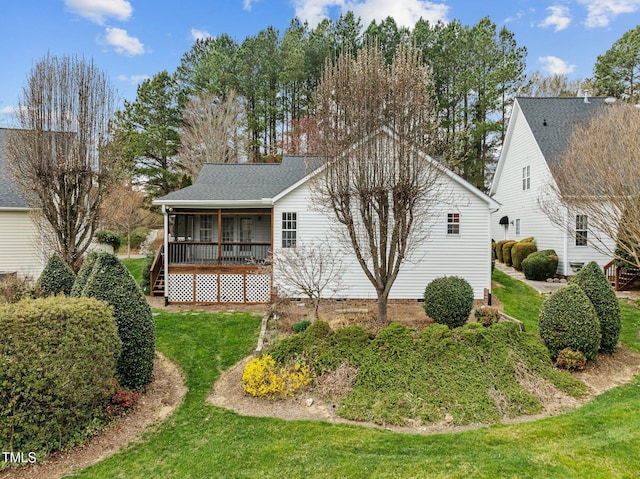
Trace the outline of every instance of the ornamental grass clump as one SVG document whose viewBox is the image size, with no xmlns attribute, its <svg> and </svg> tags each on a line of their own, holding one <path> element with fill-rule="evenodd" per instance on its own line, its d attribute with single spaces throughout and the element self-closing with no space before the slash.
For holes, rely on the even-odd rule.
<svg viewBox="0 0 640 479">
<path fill-rule="evenodd" d="M 540 336 L 549 350 L 551 356 L 555 359 L 562 350 L 566 348 L 583 353 L 587 360 L 592 360 L 596 358 L 600 347 L 601 339 L 600 324 L 593 305 L 587 296 L 577 284 L 569 284 L 554 293 L 544 301 L 541 307 L 539 317 L 539 328 Z"/>
<path fill-rule="evenodd" d="M 295 361 L 292 365 L 283 367 L 277 367 L 275 361 L 268 353 L 260 357 L 252 359 L 245 367 L 242 377 L 244 391 L 254 397 L 274 398 L 281 397 L 293 397 L 298 390 L 310 384 L 313 380 L 313 376 L 309 367 L 303 361 Z"/>
<path fill-rule="evenodd" d="M 601 269 L 595 262 L 590 262 L 585 266 L 571 279 L 570 283 L 577 284 L 585 293 L 593 305 L 600 323 L 602 336 L 600 348 L 600 352 L 609 354 L 614 352 L 617 344 L 621 329 L 621 316 L 619 303 L 614 290 Z"/>
<path fill-rule="evenodd" d="M 426 287 L 424 295 L 424 308 L 425 312 L 434 322 L 447 325 L 451 328 L 462 326 L 468 319 L 472 309 L 474 299 L 473 290 L 469 283 L 463 278 L 453 276 L 449 277 L 436 278 Z"/>
</svg>

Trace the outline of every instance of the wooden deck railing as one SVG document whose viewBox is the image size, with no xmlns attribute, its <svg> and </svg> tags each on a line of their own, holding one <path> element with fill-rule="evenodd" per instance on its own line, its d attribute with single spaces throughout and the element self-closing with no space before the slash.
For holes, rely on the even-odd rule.
<svg viewBox="0 0 640 479">
<path fill-rule="evenodd" d="M 640 277 L 640 269 L 634 268 L 625 268 L 616 266 L 615 261 L 613 260 L 603 266 L 604 273 L 616 291 L 622 291 L 628 288 L 630 284 Z"/>
<path fill-rule="evenodd" d="M 252 263 L 260 263 L 265 261 L 269 256 L 270 251 L 272 247 L 270 242 L 254 242 L 250 243 L 242 242 L 228 242 L 224 243 L 180 241 L 169 243 L 169 251 L 168 261 L 170 265 L 184 265 L 188 264 L 197 265 L 244 265 Z"/>
</svg>

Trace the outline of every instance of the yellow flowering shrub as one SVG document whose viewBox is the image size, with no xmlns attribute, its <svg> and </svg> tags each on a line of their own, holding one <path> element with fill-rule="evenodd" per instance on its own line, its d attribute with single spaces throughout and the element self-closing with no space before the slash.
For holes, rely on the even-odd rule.
<svg viewBox="0 0 640 479">
<path fill-rule="evenodd" d="M 271 398 L 279 396 L 281 397 L 294 396 L 297 390 L 311 383 L 313 378 L 310 368 L 307 365 L 296 362 L 292 367 L 277 368 L 274 359 L 268 354 L 261 357 L 252 359 L 245 367 L 242 378 L 243 382 L 243 388 L 245 392 L 255 397 L 267 397 Z"/>
</svg>

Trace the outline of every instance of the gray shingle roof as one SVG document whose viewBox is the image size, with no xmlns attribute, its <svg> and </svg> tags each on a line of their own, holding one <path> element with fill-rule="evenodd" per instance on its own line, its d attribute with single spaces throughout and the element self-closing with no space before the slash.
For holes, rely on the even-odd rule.
<svg viewBox="0 0 640 479">
<path fill-rule="evenodd" d="M 0 208 L 27 208 L 27 204 L 20 193 L 17 187 L 13 183 L 8 173 L 5 151 L 5 146 L 7 135 L 7 129 L 0 128 Z"/>
<path fill-rule="evenodd" d="M 606 105 L 604 97 L 590 97 L 586 103 L 583 97 L 552 98 L 538 97 L 518 97 L 517 101 L 547 162 L 550 166 L 556 163 L 560 155 L 567 146 L 571 134 L 576 124 L 588 122 L 591 117 Z"/>
<path fill-rule="evenodd" d="M 273 198 L 309 174 L 319 164 L 317 159 L 300 156 L 284 156 L 281 163 L 208 163 L 204 165 L 195 183 L 188 187 L 171 193 L 155 200 L 160 203 L 169 203 L 173 201 L 257 201 L 267 198 Z"/>
</svg>

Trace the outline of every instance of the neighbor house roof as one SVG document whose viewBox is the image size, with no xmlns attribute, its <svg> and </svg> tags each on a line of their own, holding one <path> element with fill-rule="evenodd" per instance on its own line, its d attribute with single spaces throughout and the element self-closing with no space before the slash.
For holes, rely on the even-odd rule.
<svg viewBox="0 0 640 479">
<path fill-rule="evenodd" d="M 224 202 L 237 202 L 241 204 L 256 203 L 270 203 L 273 198 L 310 174 L 319 164 L 318 160 L 311 157 L 299 156 L 284 156 L 281 163 L 205 163 L 196 181 L 193 185 L 171 193 L 154 201 L 155 204 L 169 204 L 173 205 Z"/>
<path fill-rule="evenodd" d="M 594 114 L 601 110 L 606 105 L 604 97 L 548 97 L 518 97 L 517 101 L 526 120 L 547 163 L 551 166 L 557 162 L 560 156 L 567 146 L 573 130 L 577 124 L 586 124 Z"/>
<path fill-rule="evenodd" d="M 5 146 L 8 134 L 8 130 L 0 127 L 0 209 L 29 209 L 23 197 L 16 186 L 11 179 L 8 170 L 7 160 L 5 152 Z"/>
</svg>

